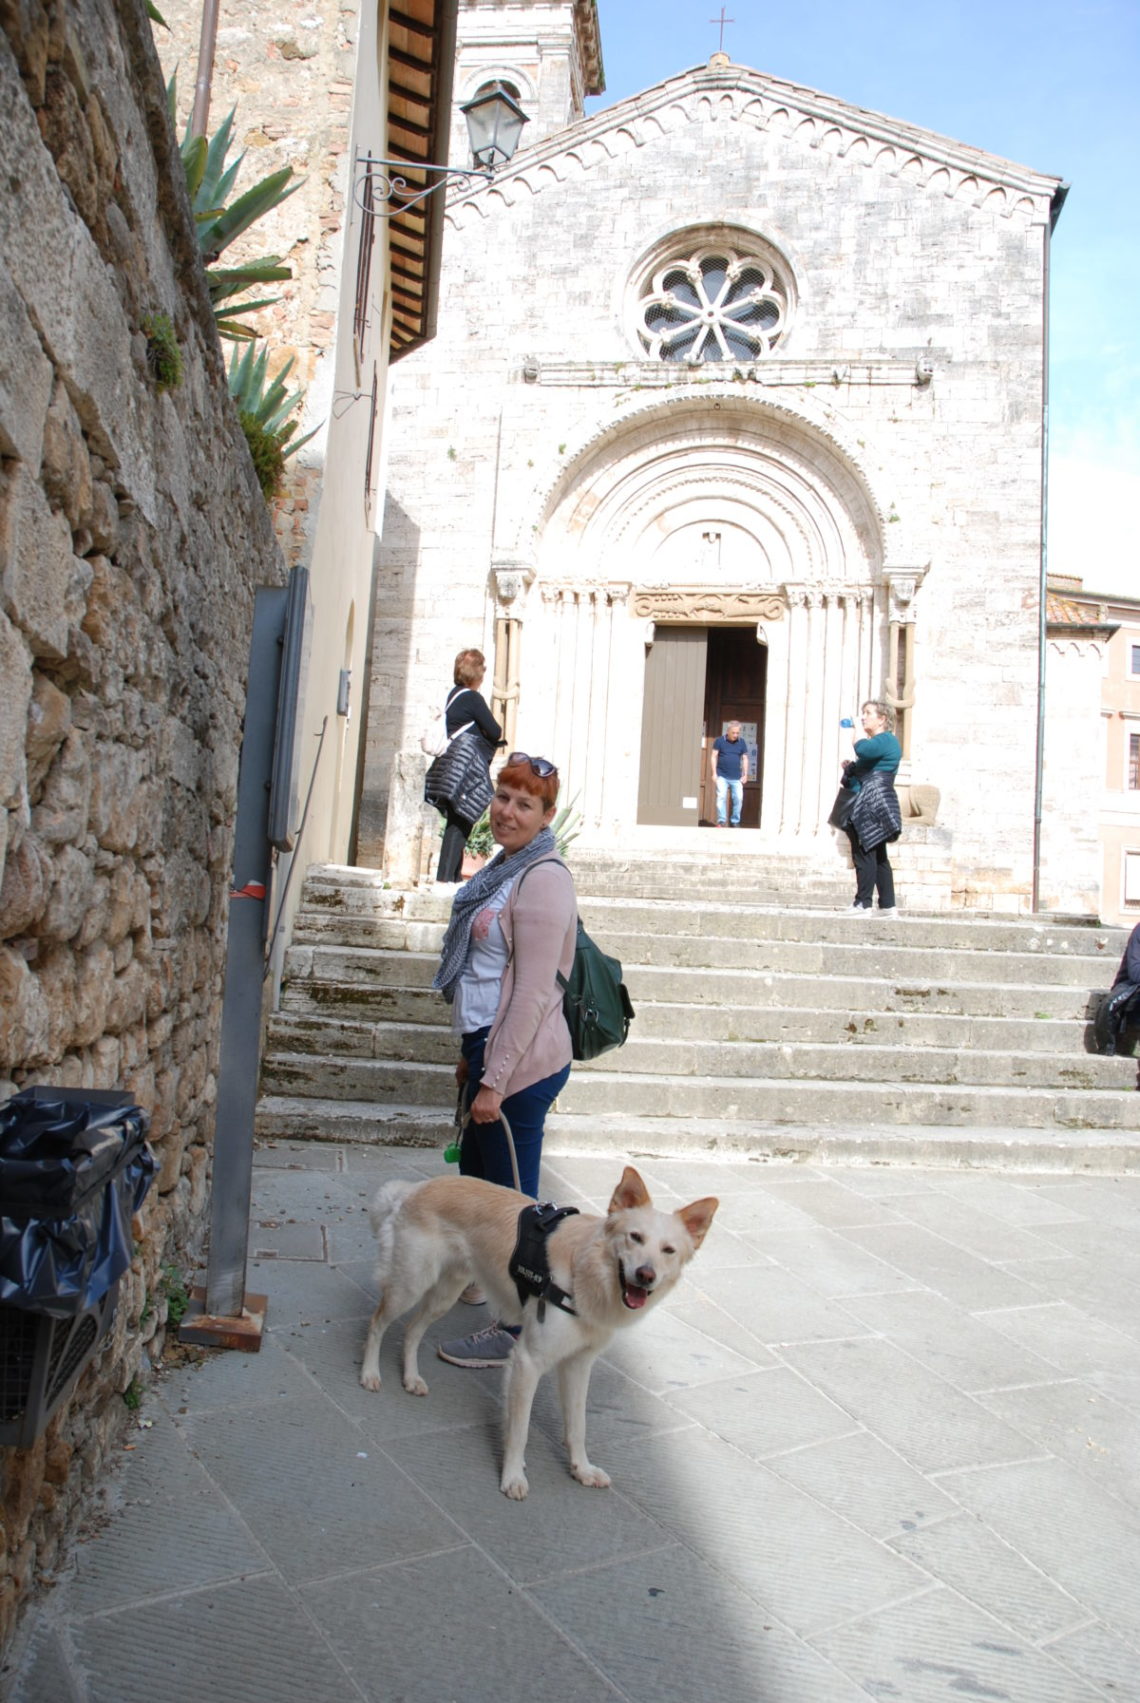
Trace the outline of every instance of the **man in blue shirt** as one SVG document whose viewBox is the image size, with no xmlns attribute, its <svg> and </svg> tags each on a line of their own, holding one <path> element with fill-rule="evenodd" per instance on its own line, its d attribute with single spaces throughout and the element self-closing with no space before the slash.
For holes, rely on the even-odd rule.
<svg viewBox="0 0 1140 1703">
<path fill-rule="evenodd" d="M 743 798 L 743 787 L 749 777 L 749 760 L 748 747 L 741 737 L 741 724 L 735 720 L 728 724 L 725 732 L 713 742 L 711 764 L 716 793 L 717 827 L 739 827 Z M 731 799 L 731 824 L 726 821 L 728 799 Z"/>
</svg>

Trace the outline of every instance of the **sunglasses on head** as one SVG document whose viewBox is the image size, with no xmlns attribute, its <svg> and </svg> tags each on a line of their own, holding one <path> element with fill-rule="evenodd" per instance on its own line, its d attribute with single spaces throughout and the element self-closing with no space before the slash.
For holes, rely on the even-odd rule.
<svg viewBox="0 0 1140 1703">
<path fill-rule="evenodd" d="M 518 764 L 527 764 L 535 775 L 541 778 L 546 778 L 557 773 L 557 766 L 543 757 L 533 757 L 524 752 L 517 751 L 510 754 L 507 760 L 508 767 Z"/>
</svg>

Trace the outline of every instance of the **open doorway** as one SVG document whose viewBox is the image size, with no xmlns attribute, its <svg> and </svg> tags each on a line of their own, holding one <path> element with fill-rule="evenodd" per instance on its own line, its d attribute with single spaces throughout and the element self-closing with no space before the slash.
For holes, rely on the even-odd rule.
<svg viewBox="0 0 1140 1703">
<path fill-rule="evenodd" d="M 749 745 L 751 774 L 743 795 L 742 826 L 759 827 L 763 782 L 763 758 L 768 650 L 757 642 L 753 626 L 704 627 L 659 624 L 646 660 L 638 814 L 638 822 L 690 827 L 715 821 L 714 787 L 709 772 L 709 748 L 729 720 L 739 720 Z"/>
<path fill-rule="evenodd" d="M 725 627 L 707 629 L 706 669 L 703 714 L 704 728 L 699 820 L 702 826 L 715 824 L 715 794 L 710 755 L 712 744 L 732 720 L 741 723 L 741 735 L 749 749 L 749 781 L 745 784 L 740 826 L 759 828 L 763 787 L 764 735 L 768 651 L 757 642 L 753 628 Z"/>
</svg>

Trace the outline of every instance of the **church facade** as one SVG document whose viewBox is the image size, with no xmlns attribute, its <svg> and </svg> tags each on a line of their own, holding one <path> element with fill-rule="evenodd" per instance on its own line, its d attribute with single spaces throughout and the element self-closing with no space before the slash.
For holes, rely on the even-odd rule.
<svg viewBox="0 0 1140 1703">
<path fill-rule="evenodd" d="M 402 361 L 392 383 L 386 506 L 378 562 L 357 857 L 405 880 L 429 870 L 437 820 L 422 805 L 421 727 L 448 687 L 455 651 L 481 646 L 509 744 L 553 757 L 583 821 L 582 843 L 667 854 L 669 846 L 713 848 L 707 748 L 729 720 L 740 720 L 754 757 L 743 817 L 750 848 L 832 865 L 841 854 L 826 821 L 848 740 L 840 725 L 869 696 L 895 704 L 905 753 L 900 781 L 926 826 L 905 836 L 898 857 L 902 902 L 1025 911 L 1035 899 L 1041 652 L 1043 431 L 1049 239 L 1064 194 L 1058 179 L 716 57 L 592 117 L 583 102 L 603 85 L 593 0 L 467 0 L 460 10 L 455 103 L 501 79 L 531 119 L 512 164 L 448 205 L 436 340 Z"/>
</svg>

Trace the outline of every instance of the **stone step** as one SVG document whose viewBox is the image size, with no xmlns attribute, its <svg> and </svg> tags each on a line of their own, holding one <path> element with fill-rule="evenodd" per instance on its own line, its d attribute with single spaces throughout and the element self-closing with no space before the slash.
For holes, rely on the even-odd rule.
<svg viewBox="0 0 1140 1703">
<path fill-rule="evenodd" d="M 853 923 L 845 940 L 819 939 L 751 938 L 674 932 L 671 913 L 659 915 L 660 931 L 627 934 L 614 930 L 592 930 L 600 948 L 621 961 L 628 981 L 636 965 L 675 969 L 752 970 L 789 974 L 950 982 L 980 982 L 992 979 L 1007 985 L 1081 987 L 1089 994 L 1110 985 L 1117 959 L 1065 953 L 1007 950 L 990 953 L 915 938 L 901 924 Z M 433 925 L 391 921 L 378 926 L 366 941 L 305 942 L 291 947 L 286 975 L 307 975 L 303 952 L 329 954 L 320 973 L 324 980 L 344 981 L 350 978 L 336 969 L 336 955 L 362 954 L 358 963 L 367 970 L 370 953 L 404 953 L 429 961 L 432 975 L 438 962 L 439 936 Z"/>
<path fill-rule="evenodd" d="M 638 966 L 628 966 L 624 974 L 637 1011 L 654 1002 L 719 1007 L 814 1009 L 847 1013 L 902 1012 L 1020 1018 L 1038 1022 L 1065 1020 L 1086 1023 L 1098 995 L 1091 995 L 1087 983 L 1069 987 L 1008 986 L 997 982 L 939 982 L 919 977 L 800 975 L 751 970 L 714 971 L 690 967 Z M 305 1014 L 430 1022 L 440 1003 L 430 986 L 438 961 L 435 955 L 303 947 L 289 949 L 282 1008 Z"/>
<path fill-rule="evenodd" d="M 571 1110 L 588 1091 L 590 1107 L 601 1105 L 593 1096 L 595 1083 L 610 1083 L 626 1111 L 655 1115 L 649 1102 L 683 1091 L 700 1099 L 695 1115 L 715 1115 L 717 1096 L 727 1091 L 735 1101 L 775 1084 L 831 1083 L 892 1093 L 896 1087 L 1029 1090 L 1063 1094 L 1080 1092 L 1110 1101 L 1132 1095 L 1140 1128 L 1140 1098 L 1137 1094 L 1134 1060 L 1080 1055 L 1060 1059 L 1044 1054 L 869 1045 L 773 1044 L 737 1042 L 687 1043 L 631 1039 L 621 1051 L 576 1068 L 564 1095 Z M 265 1059 L 263 1092 L 437 1105 L 454 1102 L 455 1043 L 444 1030 L 408 1028 L 378 1056 L 340 1049 L 334 1059 L 316 1053 L 275 1050 Z M 358 1038 L 364 1047 L 374 1038 L 363 1031 Z"/>
<path fill-rule="evenodd" d="M 1048 1127 L 1033 1129 L 1003 1125 L 807 1124 L 796 1126 L 704 1119 L 575 1116 L 555 1111 L 548 1117 L 543 1152 L 549 1158 L 574 1154 L 605 1154 L 636 1162 L 656 1157 L 698 1156 L 746 1159 L 755 1163 L 793 1160 L 817 1164 L 852 1164 L 962 1168 L 979 1164 L 1009 1170 L 1120 1174 L 1140 1172 L 1140 1138 L 1125 1131 Z M 364 1102 L 266 1097 L 258 1105 L 256 1131 L 260 1142 L 301 1139 L 442 1149 L 452 1138 L 455 1125 L 441 1114 L 410 1106 L 376 1107 Z"/>
<path fill-rule="evenodd" d="M 903 912 L 895 919 L 854 916 L 849 905 L 836 912 L 809 912 L 743 902 L 734 904 L 693 904 L 668 910 L 667 936 L 702 941 L 802 943 L 806 931 L 815 945 L 901 950 L 1023 954 L 1038 958 L 1078 958 L 1116 966 L 1126 938 L 1125 930 L 963 916 L 924 916 Z M 299 912 L 293 938 L 295 944 L 330 944 L 438 953 L 450 905 L 429 895 L 393 895 L 382 892 L 377 906 L 322 910 L 306 905 Z M 580 911 L 587 927 L 607 949 L 622 955 L 614 941 L 660 937 L 663 911 L 660 903 L 580 895 Z M 640 948 L 628 944 L 625 949 L 632 961 L 639 961 Z"/>
<path fill-rule="evenodd" d="M 421 1148 L 446 1145 L 455 1135 L 453 1112 L 412 1104 L 378 1104 L 368 1101 L 263 1095 L 259 1100 L 255 1115 L 255 1135 L 258 1140 L 288 1139 L 323 1140 Z"/>
<path fill-rule="evenodd" d="M 1097 1152 L 1115 1152 L 1140 1125 L 1135 1062 L 1091 1054 L 1089 1019 L 1116 968 L 1125 934 L 1072 920 L 943 914 L 859 919 L 843 906 L 820 910 L 814 889 L 791 906 L 771 903 L 778 863 L 747 852 L 720 859 L 702 852 L 671 858 L 667 850 L 658 858 L 592 857 L 575 862 L 583 917 L 603 948 L 620 958 L 638 1016 L 626 1048 L 574 1071 L 549 1126 L 577 1143 L 600 1140 L 624 1151 L 648 1129 L 665 1151 L 715 1141 L 741 1152 L 811 1151 L 810 1130 L 826 1132 L 830 1145 L 864 1138 L 864 1154 L 912 1140 L 914 1130 L 1044 1131 L 1039 1144 L 1073 1131 L 1108 1130 Z M 453 894 L 445 889 L 391 890 L 375 872 L 324 869 L 307 877 L 297 935 L 286 956 L 282 1009 L 271 1020 L 257 1128 L 331 1139 L 446 1141 L 455 1110 L 455 1047 L 446 1008 L 430 987 Z M 703 894 L 732 890 L 732 902 L 709 902 Z M 788 859 L 784 874 L 803 873 L 803 860 Z"/>
<path fill-rule="evenodd" d="M 784 1005 L 756 1008 L 713 1004 L 640 1003 L 628 1048 L 634 1041 L 808 1043 L 839 1045 L 893 1045 L 917 1048 L 969 1048 L 1010 1053 L 1037 1052 L 1057 1057 L 1082 1055 L 1087 1025 L 1074 1021 L 973 1017 L 903 1012 L 793 1009 Z M 269 1021 L 269 1040 L 271 1049 L 329 1055 L 337 1051 L 355 1056 L 432 1059 L 455 1054 L 457 1043 L 450 1029 L 448 1008 L 437 994 L 415 995 L 399 990 L 405 1000 L 422 1002 L 410 1010 L 356 1009 L 343 1015 L 325 1011 L 283 1010 Z"/>
</svg>

